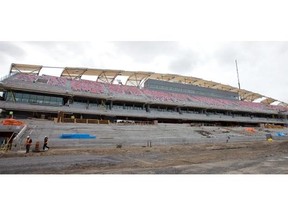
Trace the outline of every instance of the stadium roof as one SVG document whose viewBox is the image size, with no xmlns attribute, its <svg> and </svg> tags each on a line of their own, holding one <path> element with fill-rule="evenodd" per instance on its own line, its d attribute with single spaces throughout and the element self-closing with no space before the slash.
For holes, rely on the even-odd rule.
<svg viewBox="0 0 288 216">
<path fill-rule="evenodd" d="M 154 79 L 172 82 L 197 85 L 197 86 L 233 92 L 239 92 L 240 98 L 246 101 L 254 101 L 254 100 L 263 98 L 265 99 L 260 102 L 266 104 L 270 104 L 276 101 L 281 103 L 278 105 L 288 106 L 288 104 L 284 103 L 272 98 L 256 93 L 244 89 L 240 89 L 227 85 L 190 76 L 184 76 L 176 74 L 165 74 L 153 72 L 133 71 L 116 70 L 106 69 L 79 68 L 75 67 L 55 67 L 35 65 L 19 64 L 11 63 L 10 74 L 15 72 L 40 74 L 41 69 L 46 68 L 52 68 L 63 69 L 60 76 L 65 77 L 72 79 L 81 79 L 83 75 L 93 76 L 97 77 L 96 81 L 108 83 L 113 83 L 115 79 L 119 76 L 123 76 L 128 77 L 125 85 L 129 85 L 140 86 L 148 79 Z"/>
</svg>

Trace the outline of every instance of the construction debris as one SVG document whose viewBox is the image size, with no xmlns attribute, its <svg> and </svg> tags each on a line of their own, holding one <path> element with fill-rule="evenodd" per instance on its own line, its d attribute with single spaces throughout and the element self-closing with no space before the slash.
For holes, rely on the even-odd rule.
<svg viewBox="0 0 288 216">
<path fill-rule="evenodd" d="M 25 123 L 21 121 L 13 119 L 5 119 L 1 121 L 2 125 L 6 125 L 6 126 L 10 125 L 17 126 L 21 126 L 25 125 Z"/>
</svg>

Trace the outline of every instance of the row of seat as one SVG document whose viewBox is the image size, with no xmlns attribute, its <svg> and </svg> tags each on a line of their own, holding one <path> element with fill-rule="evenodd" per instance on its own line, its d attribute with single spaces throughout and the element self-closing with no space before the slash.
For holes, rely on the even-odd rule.
<svg viewBox="0 0 288 216">
<path fill-rule="evenodd" d="M 75 80 L 71 80 L 71 90 L 75 91 L 84 92 L 89 92 L 97 94 L 101 94 L 105 93 L 105 89 L 104 84 L 98 82 L 86 80 L 79 81 Z"/>
<path fill-rule="evenodd" d="M 9 79 L 22 81 L 29 82 L 35 82 L 38 78 L 38 76 L 34 74 L 26 74 L 22 73 L 18 73 L 14 75 L 9 77 Z"/>
<path fill-rule="evenodd" d="M 125 94 L 130 95 L 142 96 L 144 94 L 141 91 L 141 90 L 134 86 L 117 85 L 111 84 L 106 84 L 105 86 L 110 93 L 118 95 L 120 94 L 121 95 Z"/>
<path fill-rule="evenodd" d="M 106 94 L 110 96 L 135 97 L 140 99 L 144 99 L 163 102 L 175 102 L 191 104 L 191 105 L 196 104 L 206 106 L 211 106 L 215 108 L 230 108 L 238 110 L 247 110 L 258 111 L 277 110 L 288 111 L 288 109 L 281 106 L 265 105 L 265 104 L 234 100 L 207 97 L 201 96 L 167 92 L 163 91 L 159 91 L 147 89 L 140 89 L 134 86 L 119 85 L 111 84 L 106 84 L 98 82 L 86 80 L 70 80 L 66 78 L 61 77 L 49 76 L 45 75 L 45 78 L 48 79 L 47 84 L 60 87 L 65 87 L 69 86 L 69 90 L 81 92 L 89 92 L 95 94 Z M 20 80 L 27 82 L 35 82 L 38 76 L 31 74 L 27 74 L 19 73 L 14 76 L 13 75 L 13 79 Z"/>
<path fill-rule="evenodd" d="M 47 76 L 45 77 L 49 79 L 48 80 L 47 84 L 55 86 L 64 87 L 66 87 L 67 79 L 60 77 L 51 76 Z"/>
</svg>

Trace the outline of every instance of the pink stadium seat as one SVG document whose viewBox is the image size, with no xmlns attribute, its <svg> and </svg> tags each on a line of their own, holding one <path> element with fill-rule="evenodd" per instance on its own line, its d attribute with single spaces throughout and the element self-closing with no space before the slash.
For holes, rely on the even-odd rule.
<svg viewBox="0 0 288 216">
<path fill-rule="evenodd" d="M 152 100 L 167 102 L 175 102 L 191 104 L 192 107 L 194 103 L 207 106 L 213 106 L 213 108 L 224 108 L 236 110 L 241 110 L 248 111 L 246 110 L 257 111 L 275 111 L 288 112 L 288 108 L 287 107 L 272 105 L 266 105 L 261 103 L 257 103 L 245 101 L 232 100 L 216 98 L 213 98 L 201 96 L 167 92 L 163 91 L 159 91 L 147 89 L 140 89 L 134 86 L 130 86 L 111 84 L 104 84 L 99 82 L 87 80 L 69 80 L 63 77 L 58 77 L 47 75 L 41 75 L 48 79 L 47 85 L 50 85 L 63 88 L 67 88 L 70 86 L 72 91 L 84 92 L 88 92 L 96 94 L 118 95 L 123 96 L 131 97 L 132 96 L 141 99 L 146 99 L 148 98 Z M 40 77 L 34 74 L 18 73 L 10 77 L 11 80 L 28 82 L 33 83 Z"/>
<path fill-rule="evenodd" d="M 18 80 L 28 82 L 32 82 L 37 81 L 35 80 L 39 77 L 37 75 L 31 74 L 30 74 L 19 73 L 15 74 L 15 76 L 10 77 L 14 80 Z"/>
<path fill-rule="evenodd" d="M 66 85 L 67 79 L 61 77 L 49 76 L 48 84 L 50 85 L 57 86 L 62 87 L 60 86 L 65 87 Z"/>
</svg>

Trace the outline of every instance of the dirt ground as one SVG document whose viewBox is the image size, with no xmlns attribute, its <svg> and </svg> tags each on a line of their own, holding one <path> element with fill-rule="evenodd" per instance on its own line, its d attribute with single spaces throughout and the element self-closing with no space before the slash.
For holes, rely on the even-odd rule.
<svg viewBox="0 0 288 216">
<path fill-rule="evenodd" d="M 58 148 L 50 149 L 48 151 L 39 153 L 31 152 L 26 155 L 24 151 L 0 153 L 0 173 L 3 174 L 284 174 L 288 173 L 288 141 L 274 141 L 272 142 L 262 141 L 260 142 L 210 144 L 170 145 L 164 145 L 148 147 L 146 146 L 122 146 L 122 148 L 111 147 L 71 148 L 62 149 Z"/>
</svg>

